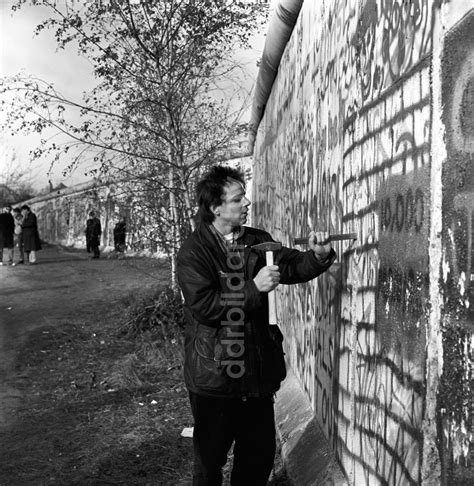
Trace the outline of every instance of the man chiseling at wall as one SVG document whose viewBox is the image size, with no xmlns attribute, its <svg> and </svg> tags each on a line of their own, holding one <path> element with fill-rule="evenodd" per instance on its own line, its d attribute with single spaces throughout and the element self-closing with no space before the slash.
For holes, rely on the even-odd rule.
<svg viewBox="0 0 474 486">
<path fill-rule="evenodd" d="M 255 248 L 258 244 L 273 242 L 271 236 L 265 231 L 245 226 L 250 202 L 246 197 L 243 174 L 229 167 L 217 166 L 211 169 L 198 184 L 197 191 L 199 208 L 197 229 L 183 244 L 178 254 L 178 281 L 185 299 L 185 380 L 189 393 L 194 422 L 194 466 L 193 485 L 206 486 L 222 485 L 222 467 L 226 464 L 229 448 L 234 442 L 234 459 L 231 481 L 232 486 L 265 485 L 272 470 L 275 451 L 274 396 L 286 374 L 282 345 L 283 336 L 277 326 L 269 324 L 268 305 L 268 294 L 280 284 L 292 284 L 309 281 L 327 270 L 337 257 L 328 242 L 328 234 L 311 232 L 309 236 L 310 251 L 302 252 L 283 247 L 275 253 L 275 265 L 266 265 L 265 252 Z"/>
</svg>

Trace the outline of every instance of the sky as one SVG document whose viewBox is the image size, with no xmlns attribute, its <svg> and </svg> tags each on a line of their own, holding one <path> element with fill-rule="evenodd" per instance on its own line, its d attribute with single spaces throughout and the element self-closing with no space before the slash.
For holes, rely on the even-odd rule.
<svg viewBox="0 0 474 486">
<path fill-rule="evenodd" d="M 38 37 L 34 35 L 35 26 L 46 17 L 48 10 L 42 6 L 30 7 L 25 6 L 19 11 L 12 14 L 11 7 L 15 0 L 0 0 L 0 77 L 14 75 L 20 72 L 34 75 L 46 81 L 54 83 L 55 87 L 70 98 L 80 100 L 83 92 L 93 88 L 95 81 L 90 63 L 76 54 L 74 50 L 58 50 L 52 33 L 44 30 Z M 25 179 L 37 190 L 47 187 L 50 181 L 55 187 L 60 183 L 70 186 L 90 179 L 81 168 L 66 177 L 63 176 L 61 167 L 51 167 L 48 161 L 30 163 L 28 153 L 39 141 L 39 136 L 3 133 L 0 136 L 0 183 L 4 182 L 7 175 L 16 170 L 25 173 Z M 253 51 L 250 55 L 256 60 L 260 57 L 264 41 L 264 35 L 255 38 Z M 255 67 L 255 77 L 257 72 Z"/>
<path fill-rule="evenodd" d="M 0 76 L 8 76 L 23 72 L 54 83 L 56 87 L 69 96 L 80 99 L 82 91 L 92 88 L 95 82 L 91 72 L 91 67 L 87 60 L 76 56 L 74 52 L 57 50 L 54 38 L 50 32 L 43 31 L 39 36 L 34 36 L 34 28 L 45 17 L 47 10 L 43 7 L 24 7 L 18 12 L 12 14 L 11 7 L 13 0 L 0 0 Z M 19 168 L 31 184 L 37 189 L 47 186 L 50 179 L 55 186 L 61 182 L 67 185 L 71 185 L 87 180 L 82 171 L 77 171 L 69 177 L 63 177 L 60 168 L 56 169 L 49 175 L 49 162 L 31 164 L 28 160 L 28 152 L 40 141 L 38 136 L 28 136 L 16 135 L 12 137 L 9 133 L 2 133 L 0 140 L 0 170 L 3 175 Z M 13 168 L 11 160 L 16 155 Z"/>
</svg>

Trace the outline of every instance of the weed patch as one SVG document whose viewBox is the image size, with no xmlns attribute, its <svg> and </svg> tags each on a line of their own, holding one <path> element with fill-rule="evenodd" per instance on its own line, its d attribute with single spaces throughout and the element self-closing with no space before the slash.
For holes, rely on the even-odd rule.
<svg viewBox="0 0 474 486">
<path fill-rule="evenodd" d="M 146 485 L 189 484 L 192 467 L 192 440 L 179 436 L 183 428 L 192 426 L 187 395 L 182 383 L 180 342 L 171 343 L 150 341 L 153 331 L 148 330 L 138 337 L 121 333 L 119 323 L 123 322 L 125 308 L 100 314 L 100 320 L 84 322 L 80 320 L 34 330 L 18 355 L 15 378 L 8 385 L 23 392 L 24 398 L 22 405 L 16 412 L 12 426 L 1 431 L 0 452 L 2 459 L 0 466 L 0 484 L 17 486 L 30 484 L 85 485 L 107 484 Z"/>
<path fill-rule="evenodd" d="M 0 431 L 0 486 L 45 485 L 107 485 L 111 484 L 163 486 L 188 485 L 192 483 L 192 439 L 181 437 L 182 428 L 194 425 L 182 376 L 183 349 L 182 342 L 183 325 L 181 304 L 166 288 L 165 291 L 138 299 L 134 297 L 113 308 L 105 303 L 96 313 L 97 318 L 85 320 L 78 318 L 34 330 L 22 347 L 16 362 L 16 373 L 8 385 L 22 392 L 24 398 L 10 425 Z M 280 470 L 271 484 L 287 484 L 278 479 L 283 474 Z M 231 465 L 230 461 L 225 470 L 227 482 Z"/>
</svg>

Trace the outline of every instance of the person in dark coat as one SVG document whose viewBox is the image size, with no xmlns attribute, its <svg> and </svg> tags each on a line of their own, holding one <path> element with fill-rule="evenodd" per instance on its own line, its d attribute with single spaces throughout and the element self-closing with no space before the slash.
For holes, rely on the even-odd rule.
<svg viewBox="0 0 474 486">
<path fill-rule="evenodd" d="M 88 252 L 93 252 L 93 259 L 98 259 L 100 256 L 100 250 L 99 250 L 101 231 L 101 225 L 100 220 L 96 217 L 96 213 L 92 210 L 89 214 L 89 218 L 86 223 L 86 232 L 85 230 L 86 237 L 86 246 Z"/>
<path fill-rule="evenodd" d="M 3 265 L 3 253 L 5 248 L 7 251 L 7 260 L 6 264 L 11 265 L 13 264 L 13 256 L 14 234 L 14 228 L 15 226 L 13 217 L 11 213 L 12 207 L 10 206 L 8 204 L 0 215 L 0 265 Z"/>
<path fill-rule="evenodd" d="M 17 264 L 24 264 L 24 255 L 23 234 L 23 230 L 21 226 L 23 221 L 23 217 L 21 213 L 21 209 L 17 207 L 13 209 L 13 216 L 15 225 L 14 232 L 14 244 L 16 248 L 18 248 L 19 255 L 19 259 Z"/>
<path fill-rule="evenodd" d="M 114 245 L 115 251 L 124 253 L 126 246 L 126 222 L 125 217 L 121 216 L 119 220 L 115 226 L 113 231 L 114 239 Z"/>
<path fill-rule="evenodd" d="M 23 218 L 21 225 L 23 238 L 23 248 L 26 255 L 26 262 L 30 264 L 35 264 L 37 260 L 36 252 L 42 248 L 37 225 L 37 218 L 28 205 L 22 205 L 21 210 Z"/>
<path fill-rule="evenodd" d="M 274 241 L 268 232 L 245 226 L 250 202 L 245 195 L 244 177 L 240 171 L 227 167 L 216 166 L 211 169 L 198 184 L 199 223 L 196 229 L 180 248 L 177 258 L 177 278 L 184 297 L 185 341 L 184 377 L 189 393 L 194 423 L 193 441 L 194 453 L 193 486 L 216 486 L 222 484 L 222 469 L 226 462 L 228 452 L 234 442 L 234 458 L 231 480 L 233 486 L 265 486 L 273 466 L 275 450 L 274 396 L 286 374 L 284 355 L 282 346 L 283 336 L 276 323 L 269 320 L 268 294 L 280 284 L 293 284 L 309 281 L 329 269 L 337 256 L 328 241 L 329 235 L 324 232 L 310 232 L 308 239 L 309 251 L 302 252 L 284 247 L 275 252 L 275 265 L 267 265 L 265 251 L 252 248 L 257 244 Z"/>
</svg>

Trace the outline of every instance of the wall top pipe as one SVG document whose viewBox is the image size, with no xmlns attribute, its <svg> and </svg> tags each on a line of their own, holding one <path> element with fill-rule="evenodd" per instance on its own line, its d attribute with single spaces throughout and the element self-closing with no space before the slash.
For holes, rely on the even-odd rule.
<svg viewBox="0 0 474 486">
<path fill-rule="evenodd" d="M 256 83 L 249 126 L 249 153 L 253 152 L 256 134 L 264 113 L 265 107 L 278 71 L 279 65 L 286 46 L 295 25 L 304 0 L 278 0 L 271 18 L 269 24 L 266 41 L 263 50 L 261 63 Z"/>
</svg>

